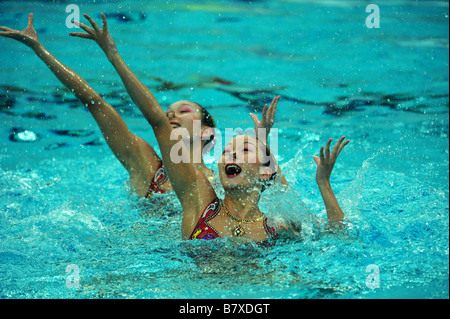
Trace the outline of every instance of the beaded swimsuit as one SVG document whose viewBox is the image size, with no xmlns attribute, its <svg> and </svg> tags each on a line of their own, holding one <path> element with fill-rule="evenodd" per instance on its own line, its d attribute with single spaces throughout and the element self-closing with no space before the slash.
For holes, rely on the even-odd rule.
<svg viewBox="0 0 450 319">
<path fill-rule="evenodd" d="M 148 198 L 152 196 L 153 194 L 157 193 L 162 194 L 167 192 L 167 191 L 160 188 L 160 186 L 164 184 L 168 179 L 167 173 L 166 172 L 162 164 L 162 162 L 160 166 L 158 169 L 155 174 L 149 187 L 147 193 L 145 197 Z"/>
<path fill-rule="evenodd" d="M 213 219 L 220 211 L 222 207 L 221 201 L 216 197 L 206 208 L 203 213 L 199 219 L 195 228 L 190 237 L 190 239 L 204 239 L 208 240 L 213 239 L 220 237 L 218 233 L 214 228 L 207 224 L 207 222 Z M 275 238 L 276 236 L 275 228 L 268 226 L 267 221 L 267 217 L 265 217 L 263 221 L 264 228 L 269 238 Z M 257 243 L 262 244 L 268 241 L 266 240 L 262 241 Z"/>
</svg>

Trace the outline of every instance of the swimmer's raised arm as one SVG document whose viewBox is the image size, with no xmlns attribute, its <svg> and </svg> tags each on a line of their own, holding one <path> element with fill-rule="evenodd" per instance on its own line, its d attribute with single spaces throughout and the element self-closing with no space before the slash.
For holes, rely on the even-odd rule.
<svg viewBox="0 0 450 319">
<path fill-rule="evenodd" d="M 260 135 L 264 138 L 263 142 L 267 145 L 267 143 L 270 131 L 275 121 L 275 116 L 277 105 L 280 99 L 280 96 L 276 96 L 272 101 L 269 107 L 265 103 L 262 113 L 261 122 L 258 118 L 254 113 L 250 113 L 250 117 L 253 119 L 255 126 L 255 136 L 258 140 L 260 137 Z M 266 130 L 260 133 L 259 129 Z M 264 134 L 259 134 L 263 132 Z"/>
<path fill-rule="evenodd" d="M 152 127 L 161 150 L 162 159 L 164 167 L 170 179 L 171 185 L 183 207 L 183 218 L 182 227 L 184 238 L 190 234 L 188 230 L 192 232 L 192 228 L 198 220 L 197 214 L 203 206 L 208 204 L 214 199 L 215 193 L 210 183 L 203 174 L 194 168 L 188 155 L 189 153 L 179 135 L 171 138 L 173 129 L 165 113 L 162 109 L 150 90 L 143 84 L 129 68 L 118 53 L 117 47 L 108 31 L 107 21 L 105 16 L 102 12 L 103 29 L 100 29 L 94 20 L 86 14 L 83 16 L 91 23 L 92 29 L 79 22 L 74 21 L 74 23 L 82 28 L 86 33 L 69 33 L 73 36 L 94 40 L 104 52 L 118 73 L 122 80 L 129 95 Z M 173 160 L 172 155 L 177 155 L 177 160 Z M 178 150 L 177 154 L 172 154 L 172 150 Z M 179 158 L 180 152 L 183 158 Z"/>
<path fill-rule="evenodd" d="M 258 118 L 254 113 L 250 113 L 250 116 L 254 122 L 255 126 L 255 137 L 258 139 L 262 138 L 265 145 L 269 146 L 268 139 L 271 129 L 274 124 L 275 120 L 275 116 L 277 105 L 280 99 L 280 96 L 276 96 L 272 101 L 268 108 L 266 103 L 263 109 L 261 121 Z M 287 181 L 283 175 L 281 175 L 281 170 L 278 164 L 276 163 L 277 176 L 277 180 L 280 180 L 283 185 L 288 185 Z M 259 130 L 263 130 L 262 132 Z"/>
<path fill-rule="evenodd" d="M 129 95 L 133 101 L 138 107 L 148 122 L 156 123 L 156 121 L 164 121 L 165 114 L 153 94 L 137 77 L 130 69 L 119 54 L 115 43 L 109 32 L 106 17 L 102 12 L 103 29 L 100 29 L 96 22 L 91 17 L 86 14 L 82 15 L 91 23 L 92 28 L 78 21 L 73 21 L 73 23 L 83 29 L 87 33 L 77 32 L 72 32 L 68 35 L 94 40 L 104 52 L 111 63 L 118 73 Z"/>
<path fill-rule="evenodd" d="M 163 163 L 169 177 L 172 186 L 183 206 L 194 207 L 190 199 L 198 197 L 195 193 L 198 179 L 197 173 L 190 161 L 188 157 L 182 159 L 181 162 L 173 161 L 171 152 L 174 148 L 180 150 L 182 155 L 189 153 L 180 139 L 171 139 L 171 134 L 173 129 L 165 113 L 152 93 L 136 76 L 129 68 L 118 53 L 117 47 L 109 32 L 106 17 L 102 12 L 103 29 L 100 29 L 95 21 L 89 16 L 85 14 L 84 16 L 92 26 L 92 28 L 74 20 L 74 23 L 82 28 L 87 33 L 70 33 L 70 35 L 87 39 L 92 39 L 99 45 L 120 76 L 131 98 L 141 111 L 149 123 L 152 127 L 160 147 Z"/>
<path fill-rule="evenodd" d="M 350 141 L 348 140 L 344 142 L 345 136 L 340 138 L 330 154 L 330 146 L 333 139 L 329 139 L 325 147 L 322 146 L 320 150 L 320 156 L 314 156 L 314 159 L 317 165 L 316 180 L 324 202 L 326 207 L 328 221 L 330 225 L 337 224 L 344 219 L 344 214 L 339 204 L 331 187 L 330 180 L 330 176 L 336 161 L 341 151 Z"/>
<path fill-rule="evenodd" d="M 152 164 L 157 170 L 157 156 L 148 144 L 140 138 L 131 133 L 123 120 L 112 106 L 105 102 L 97 92 L 83 79 L 78 74 L 55 58 L 40 42 L 33 25 L 33 14 L 31 13 L 28 18 L 28 25 L 26 29 L 22 31 L 15 30 L 5 27 L 0 27 L 0 36 L 14 39 L 30 47 L 35 53 L 47 66 L 61 82 L 66 87 L 86 106 L 98 124 L 105 139 L 111 149 L 115 155 L 129 172 L 134 175 L 132 179 L 139 180 L 139 179 L 146 180 L 142 184 L 147 186 L 151 177 L 144 176 L 150 170 L 148 169 Z M 142 169 L 144 162 L 147 169 Z M 136 176 L 140 174 L 143 176 Z"/>
<path fill-rule="evenodd" d="M 85 105 L 97 104 L 101 99 L 99 95 L 80 77 L 72 70 L 56 59 L 39 41 L 37 33 L 34 28 L 33 23 L 33 12 L 28 17 L 28 25 L 26 29 L 22 31 L 15 30 L 5 27 L 0 27 L 1 32 L 0 36 L 12 38 L 30 47 L 36 54 L 49 68 L 65 86 L 72 90 L 75 96 Z"/>
</svg>

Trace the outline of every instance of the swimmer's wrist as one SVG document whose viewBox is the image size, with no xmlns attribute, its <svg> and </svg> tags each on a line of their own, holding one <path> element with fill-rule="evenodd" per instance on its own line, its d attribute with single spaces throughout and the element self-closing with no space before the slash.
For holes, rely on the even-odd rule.
<svg viewBox="0 0 450 319">
<path fill-rule="evenodd" d="M 330 183 L 329 179 L 316 179 L 316 181 L 319 187 L 330 187 L 331 184 Z"/>
<path fill-rule="evenodd" d="M 117 50 L 111 53 L 106 53 L 106 55 L 109 61 L 112 63 L 116 61 L 118 60 L 116 59 L 120 59 L 120 55 L 119 55 Z"/>
<path fill-rule="evenodd" d="M 31 44 L 28 46 L 37 54 L 41 53 L 46 50 L 43 45 L 39 42 Z"/>
</svg>

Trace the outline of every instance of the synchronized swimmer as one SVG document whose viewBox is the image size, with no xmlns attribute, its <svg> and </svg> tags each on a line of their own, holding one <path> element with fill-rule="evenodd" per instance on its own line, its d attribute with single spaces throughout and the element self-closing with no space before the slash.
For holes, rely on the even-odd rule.
<svg viewBox="0 0 450 319">
<path fill-rule="evenodd" d="M 138 197 L 148 197 L 155 193 L 174 192 L 180 201 L 183 212 L 181 232 L 183 239 L 213 239 L 219 237 L 234 237 L 259 243 L 265 243 L 275 237 L 279 231 L 289 230 L 290 226 L 283 224 L 269 225 L 267 217 L 259 208 L 259 200 L 264 189 L 277 182 L 287 185 L 270 150 L 267 139 L 243 135 L 235 137 L 226 145 L 218 164 L 219 179 L 225 193 L 224 199 L 219 198 L 213 186 L 214 172 L 207 167 L 202 159 L 197 163 L 191 158 L 196 154 L 202 154 L 207 145 L 214 142 L 215 121 L 207 110 L 197 103 L 189 101 L 180 101 L 173 103 L 165 113 L 151 92 L 128 67 L 119 54 L 117 47 L 108 30 L 106 18 L 102 12 L 103 29 L 88 15 L 83 15 L 91 24 L 92 28 L 78 21 L 72 21 L 86 32 L 70 32 L 71 36 L 94 40 L 100 47 L 119 75 L 130 97 L 140 110 L 152 128 L 162 154 L 161 159 L 152 147 L 146 141 L 132 133 L 115 109 L 101 98 L 79 75 L 56 59 L 40 42 L 33 26 L 33 13 L 28 16 L 28 26 L 23 32 L 0 26 L 0 36 L 14 39 L 30 47 L 55 75 L 88 109 L 97 123 L 109 147 L 128 172 L 132 190 Z M 320 150 L 319 156 L 313 156 L 317 165 L 316 180 L 326 208 L 328 223 L 339 225 L 344 216 L 330 184 L 330 176 L 340 152 L 350 142 L 342 136 L 330 151 L 332 138 Z M 255 131 L 262 129 L 267 131 L 266 138 L 274 122 L 275 113 L 280 97 L 275 97 L 269 107 L 264 106 L 261 122 L 255 114 L 250 114 L 255 126 Z M 172 132 L 181 128 L 187 130 L 190 136 L 188 143 L 180 143 L 181 137 L 177 139 L 171 138 Z M 182 148 L 181 154 L 185 157 L 180 161 L 172 161 L 171 151 L 175 145 Z M 201 121 L 201 135 L 196 137 L 194 130 L 194 121 Z M 183 148 L 191 148 L 192 152 L 184 152 Z"/>
</svg>

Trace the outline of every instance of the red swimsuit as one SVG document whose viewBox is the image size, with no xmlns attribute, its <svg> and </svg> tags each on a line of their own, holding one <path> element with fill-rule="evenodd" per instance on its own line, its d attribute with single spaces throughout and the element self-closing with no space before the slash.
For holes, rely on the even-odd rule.
<svg viewBox="0 0 450 319">
<path fill-rule="evenodd" d="M 221 201 L 217 198 L 209 204 L 199 219 L 197 224 L 193 232 L 190 237 L 190 239 L 207 239 L 207 240 L 216 238 L 220 237 L 214 228 L 207 225 L 206 222 L 214 218 L 218 214 L 221 209 Z"/>
<path fill-rule="evenodd" d="M 204 239 L 208 240 L 213 239 L 220 237 L 216 230 L 206 223 L 211 220 L 220 212 L 222 205 L 220 200 L 216 197 L 206 208 L 203 213 L 200 217 L 196 226 L 189 239 Z M 268 235 L 268 239 L 271 238 L 275 238 L 276 236 L 275 227 L 269 227 L 267 223 L 267 218 L 265 218 L 263 222 L 265 231 Z M 257 244 L 263 244 L 267 243 L 267 239 L 261 242 L 257 242 Z"/>
<path fill-rule="evenodd" d="M 213 219 L 220 211 L 222 207 L 221 201 L 216 197 L 206 208 L 203 213 L 200 217 L 195 228 L 190 237 L 190 239 L 203 239 L 207 240 L 214 239 L 220 237 L 218 233 L 214 228 L 207 224 L 207 222 Z M 145 197 L 148 198 L 157 193 L 162 194 L 168 192 L 160 188 L 168 179 L 166 172 L 161 163 L 161 165 L 156 172 L 154 177 L 148 189 L 147 193 Z M 269 238 L 256 244 L 262 244 L 264 245 L 268 243 L 268 239 L 272 239 L 276 237 L 276 232 L 274 227 L 269 227 L 267 221 L 267 217 L 263 221 L 264 228 Z"/>
<path fill-rule="evenodd" d="M 148 189 L 147 193 L 145 197 L 148 198 L 152 196 L 153 194 L 158 193 L 165 193 L 167 192 L 159 187 L 164 184 L 168 179 L 168 177 L 162 163 L 161 164 L 159 168 L 156 172 Z"/>
</svg>

